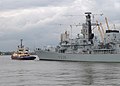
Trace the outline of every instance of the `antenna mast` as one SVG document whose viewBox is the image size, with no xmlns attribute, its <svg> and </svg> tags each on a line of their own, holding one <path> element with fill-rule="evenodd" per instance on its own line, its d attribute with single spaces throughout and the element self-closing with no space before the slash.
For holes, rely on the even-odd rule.
<svg viewBox="0 0 120 86">
<path fill-rule="evenodd" d="M 21 48 L 23 48 L 23 47 L 22 43 L 23 39 L 20 39 L 21 43 L 20 47 L 21 45 Z"/>
<path fill-rule="evenodd" d="M 86 23 L 88 26 L 88 40 L 91 41 L 92 30 L 91 29 L 91 12 L 87 12 L 84 14 L 88 14 L 86 16 Z"/>
</svg>

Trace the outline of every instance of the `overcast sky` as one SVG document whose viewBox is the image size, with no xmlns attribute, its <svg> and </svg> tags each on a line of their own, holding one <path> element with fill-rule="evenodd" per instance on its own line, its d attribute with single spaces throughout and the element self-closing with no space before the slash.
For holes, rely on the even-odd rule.
<svg viewBox="0 0 120 86">
<path fill-rule="evenodd" d="M 95 17 L 95 19 L 99 20 L 99 22 L 105 23 L 104 18 L 106 16 L 112 29 L 113 26 L 111 25 L 116 24 L 116 28 L 118 29 L 120 28 L 119 23 L 120 25 L 120 0 L 0 0 L 0 51 L 14 51 L 20 43 L 20 39 L 23 39 L 24 45 L 28 47 L 33 50 L 35 47 L 39 47 L 47 45 L 57 45 L 60 39 L 60 34 L 66 30 L 70 31 L 70 24 L 76 24 L 81 23 L 85 21 L 84 13 L 87 12 L 91 12 L 95 14 L 101 14 L 101 13 L 105 14 L 103 16 L 97 15 Z M 76 32 L 80 33 L 81 27 L 73 27 L 73 36 L 75 32 L 75 34 L 77 34 Z M 80 15 L 78 16 L 65 16 L 67 15 Z M 60 24 L 64 24 L 65 25 L 60 25 Z"/>
</svg>

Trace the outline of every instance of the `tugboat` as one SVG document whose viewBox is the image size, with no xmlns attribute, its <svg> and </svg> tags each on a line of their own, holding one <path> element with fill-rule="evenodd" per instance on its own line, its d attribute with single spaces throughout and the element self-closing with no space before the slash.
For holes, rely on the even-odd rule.
<svg viewBox="0 0 120 86">
<path fill-rule="evenodd" d="M 18 60 L 33 60 L 37 57 L 34 56 L 31 56 L 29 53 L 29 49 L 24 47 L 22 43 L 23 39 L 21 39 L 21 42 L 20 47 L 19 45 L 17 51 L 12 54 L 11 59 Z"/>
</svg>

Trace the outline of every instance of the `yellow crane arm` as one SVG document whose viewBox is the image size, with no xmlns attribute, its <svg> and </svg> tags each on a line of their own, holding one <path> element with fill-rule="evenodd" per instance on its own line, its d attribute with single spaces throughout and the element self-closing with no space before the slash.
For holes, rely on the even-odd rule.
<svg viewBox="0 0 120 86">
<path fill-rule="evenodd" d="M 107 17 L 105 17 L 105 19 L 108 30 L 110 30 L 108 23 Z"/>
<path fill-rule="evenodd" d="M 104 38 L 102 32 L 98 23 L 98 21 L 96 21 L 96 22 L 98 26 L 98 30 L 100 34 L 102 41 L 103 42 L 104 42 Z"/>
<path fill-rule="evenodd" d="M 102 27 L 103 37 L 104 37 L 105 32 L 103 27 L 101 22 L 100 25 L 101 29 Z"/>
</svg>

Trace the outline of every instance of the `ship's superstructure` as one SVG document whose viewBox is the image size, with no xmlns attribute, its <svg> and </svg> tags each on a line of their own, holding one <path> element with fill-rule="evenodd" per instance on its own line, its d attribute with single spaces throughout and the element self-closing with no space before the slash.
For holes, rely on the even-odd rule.
<svg viewBox="0 0 120 86">
<path fill-rule="evenodd" d="M 69 36 L 69 34 L 66 30 L 65 33 L 61 34 L 61 39 L 60 43 L 54 50 L 54 51 L 50 49 L 43 50 L 39 49 L 36 50 L 36 52 L 40 59 L 49 60 L 62 60 L 79 61 L 93 61 L 112 62 L 120 62 L 120 35 L 119 31 L 115 29 L 111 30 L 110 29 L 105 31 L 103 41 L 101 42 L 98 41 L 95 35 L 92 30 L 93 30 L 93 26 L 97 26 L 101 25 L 97 23 L 92 23 L 91 20 L 91 12 L 87 12 L 85 13 L 86 17 L 86 22 L 82 24 L 82 27 L 81 32 L 82 36 L 78 34 L 77 38 L 73 39 L 72 40 Z M 117 56 L 114 58 L 112 57 Z"/>
</svg>

